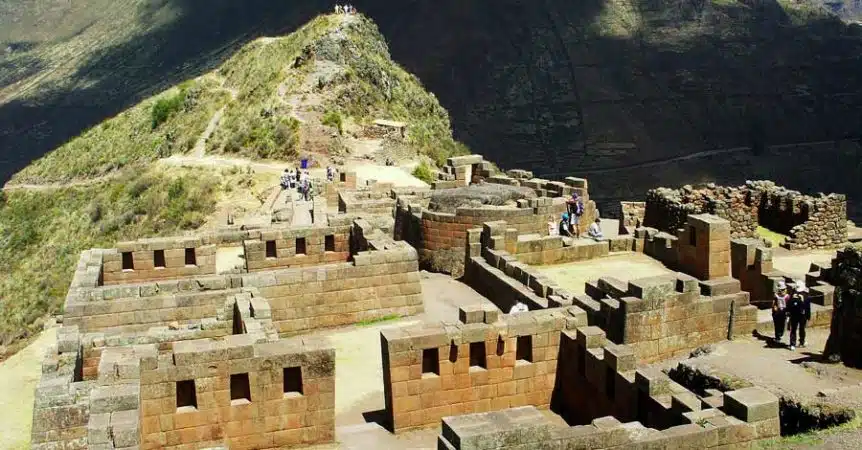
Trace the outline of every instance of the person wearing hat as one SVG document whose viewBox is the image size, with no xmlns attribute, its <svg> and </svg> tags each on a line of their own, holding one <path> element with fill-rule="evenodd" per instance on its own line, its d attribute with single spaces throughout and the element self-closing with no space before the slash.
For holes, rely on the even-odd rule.
<svg viewBox="0 0 862 450">
<path fill-rule="evenodd" d="M 811 316 L 811 311 L 810 300 L 808 294 L 808 289 L 803 280 L 796 280 L 794 284 L 794 293 L 791 297 L 787 305 L 787 309 L 790 325 L 790 349 L 795 350 L 797 334 L 798 330 L 800 347 L 805 347 L 806 332 L 805 329 L 807 322 Z"/>
<path fill-rule="evenodd" d="M 569 228 L 569 213 L 562 213 L 561 220 L 559 224 L 559 235 L 562 236 L 572 237 L 572 234 Z"/>
<path fill-rule="evenodd" d="M 774 296 L 772 307 L 772 314 L 774 326 L 775 338 L 775 343 L 781 343 L 782 340 L 787 318 L 786 313 L 787 304 L 791 296 L 787 292 L 787 287 L 785 281 L 782 280 L 777 282 L 776 290 L 777 290 Z"/>
</svg>

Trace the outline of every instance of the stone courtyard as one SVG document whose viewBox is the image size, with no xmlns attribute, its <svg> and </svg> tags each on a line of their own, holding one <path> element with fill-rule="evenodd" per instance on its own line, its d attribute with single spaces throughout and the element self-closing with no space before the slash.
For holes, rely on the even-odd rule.
<svg viewBox="0 0 862 450">
<path fill-rule="evenodd" d="M 274 189 L 265 212 L 231 219 L 222 228 L 192 235 L 117 243 L 113 248 L 87 250 L 81 255 L 52 347 L 47 352 L 34 394 L 31 445 L 33 449 L 374 448 L 502 449 L 749 448 L 757 442 L 849 421 L 862 406 L 862 373 L 853 350 L 860 339 L 858 277 L 862 259 L 849 241 L 845 197 L 838 195 L 811 197 L 758 181 L 739 188 L 707 187 L 649 191 L 646 203 L 622 202 L 618 218 L 603 220 L 603 239 L 563 237 L 549 233 L 575 193 L 585 204 L 581 233 L 600 213 L 585 179 L 544 180 L 518 169 L 501 174 L 479 155 L 451 157 L 434 184 L 379 182 L 346 170 L 332 183 L 321 179 L 311 201 L 300 201 L 294 192 Z M 778 281 L 806 280 L 812 305 L 808 348 L 794 352 L 771 340 L 770 298 Z M 776 227 L 790 237 L 780 248 L 758 237 L 757 226 Z"/>
</svg>

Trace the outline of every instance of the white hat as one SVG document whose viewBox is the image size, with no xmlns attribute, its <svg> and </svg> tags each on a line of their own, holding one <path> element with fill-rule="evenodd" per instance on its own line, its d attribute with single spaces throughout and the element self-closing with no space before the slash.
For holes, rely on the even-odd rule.
<svg viewBox="0 0 862 450">
<path fill-rule="evenodd" d="M 795 290 L 798 292 L 807 292 L 808 290 L 803 280 L 796 280 L 795 283 Z"/>
<path fill-rule="evenodd" d="M 781 280 L 777 282 L 777 289 L 779 290 L 783 290 L 787 288 L 785 281 Z"/>
</svg>

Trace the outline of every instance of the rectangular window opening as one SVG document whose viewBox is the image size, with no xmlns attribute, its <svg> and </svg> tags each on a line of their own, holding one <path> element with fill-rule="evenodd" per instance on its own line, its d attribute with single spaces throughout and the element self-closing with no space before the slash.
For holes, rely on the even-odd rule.
<svg viewBox="0 0 862 450">
<path fill-rule="evenodd" d="M 532 336 L 528 335 L 526 336 L 521 336 L 517 337 L 516 350 L 516 360 L 520 361 L 533 362 L 532 341 Z"/>
<path fill-rule="evenodd" d="M 473 368 L 478 368 L 487 369 L 485 343 L 483 340 L 482 342 L 478 342 L 470 343 L 469 349 L 470 367 Z"/>
<path fill-rule="evenodd" d="M 284 394 L 303 395 L 303 385 L 301 367 L 288 367 L 283 369 L 283 390 Z"/>
<path fill-rule="evenodd" d="M 266 250 L 265 248 L 267 258 L 276 258 L 277 254 L 276 241 L 272 240 L 270 241 L 266 241 Z"/>
<path fill-rule="evenodd" d="M 696 230 L 694 226 L 689 226 L 689 245 L 694 246 L 698 245 L 697 244 L 697 239 Z"/>
<path fill-rule="evenodd" d="M 325 238 L 325 251 L 330 252 L 334 252 L 335 250 L 335 236 L 333 235 L 326 235 Z"/>
<path fill-rule="evenodd" d="M 195 249 L 193 248 L 186 248 L 185 251 L 185 264 L 188 265 L 196 266 L 196 256 Z"/>
<path fill-rule="evenodd" d="M 422 349 L 422 374 L 424 375 L 429 374 L 440 375 L 439 362 L 439 352 L 438 348 L 433 348 L 429 349 Z"/>
<path fill-rule="evenodd" d="M 134 270 L 133 256 L 132 252 L 122 252 L 122 270 Z"/>
<path fill-rule="evenodd" d="M 302 237 L 300 238 L 296 238 L 296 254 L 299 255 L 304 255 L 307 253 L 306 244 L 306 238 Z"/>
<path fill-rule="evenodd" d="M 346 182 L 346 173 L 344 172 L 342 172 L 338 175 L 340 175 L 340 182 Z"/>
<path fill-rule="evenodd" d="M 186 407 L 197 408 L 197 404 L 195 384 L 194 380 L 185 380 L 176 382 L 176 395 L 177 409 Z"/>
<path fill-rule="evenodd" d="M 154 253 L 154 267 L 157 268 L 165 268 L 166 266 L 165 258 L 165 254 L 164 250 L 155 250 Z"/>
<path fill-rule="evenodd" d="M 241 401 L 251 402 L 250 386 L 248 373 L 243 373 L 241 374 L 232 374 L 230 377 L 230 393 L 232 402 L 238 401 L 243 402 Z"/>
</svg>

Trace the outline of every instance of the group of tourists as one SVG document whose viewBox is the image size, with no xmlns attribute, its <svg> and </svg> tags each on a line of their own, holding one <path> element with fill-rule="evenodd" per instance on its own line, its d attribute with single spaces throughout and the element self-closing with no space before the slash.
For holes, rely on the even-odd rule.
<svg viewBox="0 0 862 450">
<path fill-rule="evenodd" d="M 807 287 L 802 279 L 788 284 L 783 281 L 778 281 L 772 307 L 772 312 L 775 334 L 775 343 L 783 344 L 782 340 L 786 325 L 788 321 L 790 326 L 789 345 L 791 350 L 796 350 L 797 337 L 798 333 L 800 347 L 805 347 L 806 331 L 806 325 L 811 317 L 811 306 Z M 792 293 L 787 292 L 790 286 Z"/>
<path fill-rule="evenodd" d="M 308 201 L 311 199 L 313 190 L 313 180 L 308 171 L 297 168 L 293 169 L 285 169 L 280 180 L 280 185 L 283 190 L 292 189 L 296 189 L 300 194 L 301 199 Z M 326 175 L 328 182 L 333 182 L 337 173 L 337 169 L 331 166 L 327 166 L 326 171 Z"/>
<path fill-rule="evenodd" d="M 336 5 L 335 8 L 335 13 L 338 14 L 356 14 L 356 8 L 351 5 Z"/>
<path fill-rule="evenodd" d="M 297 167 L 295 170 L 285 169 L 281 177 L 280 184 L 282 189 L 297 189 L 302 199 L 306 201 L 310 200 L 313 187 L 313 182 L 307 170 L 301 170 Z"/>
<path fill-rule="evenodd" d="M 584 203 L 577 193 L 573 193 L 571 198 L 567 200 L 567 212 L 562 214 L 558 224 L 552 215 L 548 223 L 549 235 L 556 235 L 570 237 L 580 238 L 580 220 L 584 213 L 585 209 Z M 601 227 L 601 220 L 597 218 L 587 227 L 587 236 L 592 239 L 601 241 L 604 237 Z"/>
</svg>

